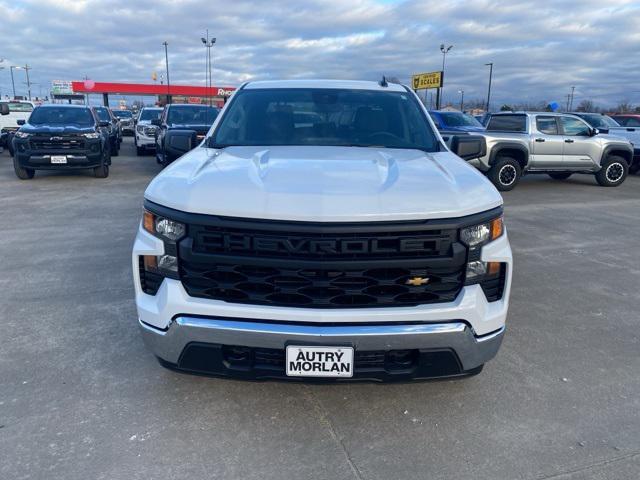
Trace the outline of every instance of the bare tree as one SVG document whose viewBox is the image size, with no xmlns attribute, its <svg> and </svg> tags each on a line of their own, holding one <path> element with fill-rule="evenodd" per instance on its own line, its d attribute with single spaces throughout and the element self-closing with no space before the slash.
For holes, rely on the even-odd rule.
<svg viewBox="0 0 640 480">
<path fill-rule="evenodd" d="M 632 105 L 627 99 L 620 101 L 616 107 L 615 108 L 616 111 L 620 113 L 625 113 L 630 112 L 634 109 Z"/>
<path fill-rule="evenodd" d="M 581 112 L 593 112 L 596 110 L 595 109 L 593 101 L 587 99 L 583 99 L 579 104 L 576 109 L 576 111 Z"/>
</svg>

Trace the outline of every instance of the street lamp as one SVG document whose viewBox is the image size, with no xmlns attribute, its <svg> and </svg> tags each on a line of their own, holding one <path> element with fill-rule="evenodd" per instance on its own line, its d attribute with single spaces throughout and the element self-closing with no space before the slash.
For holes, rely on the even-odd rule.
<svg viewBox="0 0 640 480">
<path fill-rule="evenodd" d="M 463 106 L 464 108 L 464 90 L 460 90 L 457 92 L 461 94 L 460 107 L 460 111 L 464 111 Z"/>
<path fill-rule="evenodd" d="M 165 51 L 165 63 L 166 67 L 167 89 L 167 103 L 171 104 L 170 87 L 169 71 L 168 56 L 168 44 L 165 40 L 163 43 Z"/>
<path fill-rule="evenodd" d="M 445 44 L 441 44 L 440 49 L 443 55 L 442 70 L 442 85 L 440 88 L 440 94 L 439 96 L 437 108 L 440 109 L 441 105 L 441 103 L 445 103 L 443 101 L 443 91 L 444 79 L 445 63 L 446 55 L 453 47 L 453 45 L 446 46 Z"/>
<path fill-rule="evenodd" d="M 486 103 L 485 110 L 488 113 L 490 109 L 490 99 L 491 91 L 492 77 L 493 63 L 486 63 L 485 66 L 490 66 L 489 79 L 488 88 L 487 99 Z"/>
<path fill-rule="evenodd" d="M 13 69 L 22 69 L 22 67 L 18 66 L 12 66 L 14 65 L 10 66 L 11 79 L 12 85 L 13 95 L 13 99 L 17 98 L 16 97 L 15 84 L 14 80 Z"/>
<path fill-rule="evenodd" d="M 206 38 L 202 37 L 201 36 L 201 40 L 207 49 L 207 57 L 206 64 L 207 74 L 207 78 L 206 82 L 208 94 L 209 105 L 211 105 L 211 92 L 210 90 L 212 86 L 212 76 L 211 72 L 212 68 L 211 63 L 211 49 L 216 42 L 216 37 L 209 39 L 208 28 L 206 31 Z"/>
</svg>

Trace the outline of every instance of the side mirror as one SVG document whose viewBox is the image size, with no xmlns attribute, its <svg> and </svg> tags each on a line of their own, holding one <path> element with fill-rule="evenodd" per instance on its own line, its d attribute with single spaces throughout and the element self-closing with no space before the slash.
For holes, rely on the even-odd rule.
<svg viewBox="0 0 640 480">
<path fill-rule="evenodd" d="M 100 127 L 109 127 L 111 124 L 111 122 L 107 121 L 100 121 L 99 124 Z"/>
<path fill-rule="evenodd" d="M 159 127 L 160 125 L 161 127 L 161 120 L 159 119 L 152 119 L 151 122 L 151 124 Z"/>
<path fill-rule="evenodd" d="M 8 104 L 6 103 L 0 103 L 0 115 L 7 115 L 10 113 Z"/>
<path fill-rule="evenodd" d="M 451 137 L 451 150 L 462 159 L 469 160 L 482 157 L 486 155 L 486 141 L 484 137 L 479 135 L 456 135 Z"/>
<path fill-rule="evenodd" d="M 19 126 L 25 125 L 26 121 L 24 119 L 20 119 L 16 121 L 17 125 L 21 125 Z"/>
</svg>

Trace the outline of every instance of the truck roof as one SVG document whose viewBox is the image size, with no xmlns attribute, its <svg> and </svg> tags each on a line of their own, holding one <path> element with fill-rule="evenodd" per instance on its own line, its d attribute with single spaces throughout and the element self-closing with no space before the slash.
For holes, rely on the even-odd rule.
<svg viewBox="0 0 640 480">
<path fill-rule="evenodd" d="M 379 82 L 371 81 L 343 80 L 313 79 L 308 79 L 304 80 L 276 80 L 254 81 L 248 82 L 241 88 L 248 89 L 265 89 L 288 88 L 306 88 L 347 89 L 362 90 L 383 91 L 406 92 L 406 88 L 403 85 L 389 82 L 386 87 L 381 86 Z"/>
</svg>

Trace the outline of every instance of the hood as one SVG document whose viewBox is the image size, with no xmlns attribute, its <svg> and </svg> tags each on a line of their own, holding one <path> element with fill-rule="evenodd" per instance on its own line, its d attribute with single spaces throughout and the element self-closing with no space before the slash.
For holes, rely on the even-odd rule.
<svg viewBox="0 0 640 480">
<path fill-rule="evenodd" d="M 502 198 L 490 182 L 477 170 L 450 152 L 429 153 L 413 150 L 363 148 L 286 146 L 282 147 L 230 147 L 220 150 L 198 147 L 176 161 L 156 177 L 147 188 L 144 196 L 150 201 L 185 212 L 235 217 L 311 221 L 380 221 L 460 217 L 494 208 L 502 204 Z"/>
<path fill-rule="evenodd" d="M 19 128 L 21 132 L 36 134 L 42 133 L 43 134 L 79 134 L 92 132 L 96 131 L 94 126 L 64 126 L 57 124 L 40 124 L 36 125 L 26 124 Z"/>
<path fill-rule="evenodd" d="M 179 129 L 194 130 L 200 134 L 206 134 L 209 130 L 211 128 L 211 124 L 204 125 L 190 124 L 170 124 L 169 129 L 175 130 Z"/>
</svg>

